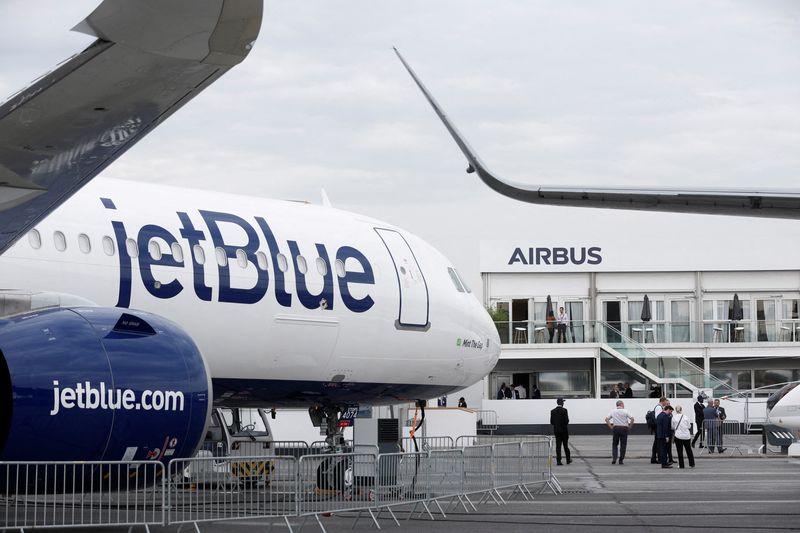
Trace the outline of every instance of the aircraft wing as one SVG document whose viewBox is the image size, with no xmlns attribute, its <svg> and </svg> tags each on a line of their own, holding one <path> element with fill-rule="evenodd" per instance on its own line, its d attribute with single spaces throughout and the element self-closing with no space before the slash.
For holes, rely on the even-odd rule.
<svg viewBox="0 0 800 533">
<path fill-rule="evenodd" d="M 105 0 L 74 30 L 98 37 L 88 48 L 67 60 L 0 105 L 0 253 L 164 120 L 247 56 L 260 30 L 263 0 Z"/>
<path fill-rule="evenodd" d="M 794 219 L 800 218 L 800 191 L 761 191 L 698 189 L 642 189 L 552 186 L 521 184 L 499 178 L 484 164 L 396 48 L 396 54 L 443 123 L 468 161 L 467 173 L 477 173 L 483 182 L 497 192 L 511 198 L 529 203 L 581 207 L 730 215 Z"/>
</svg>

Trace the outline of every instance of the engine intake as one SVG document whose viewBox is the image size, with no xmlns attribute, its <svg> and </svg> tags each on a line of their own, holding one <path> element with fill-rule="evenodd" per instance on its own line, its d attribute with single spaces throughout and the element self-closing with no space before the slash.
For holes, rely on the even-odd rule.
<svg viewBox="0 0 800 533">
<path fill-rule="evenodd" d="M 159 316 L 144 312 L 113 308 L 75 307 L 30 311 L 0 320 L 0 461 L 69 461 L 168 460 L 192 456 L 202 439 L 210 411 L 210 380 L 203 358 L 194 342 L 179 326 Z"/>
</svg>

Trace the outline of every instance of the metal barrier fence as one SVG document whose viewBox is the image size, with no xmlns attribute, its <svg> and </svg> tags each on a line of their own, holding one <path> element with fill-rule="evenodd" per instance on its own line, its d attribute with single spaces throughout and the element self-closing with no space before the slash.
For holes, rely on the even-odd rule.
<svg viewBox="0 0 800 533">
<path fill-rule="evenodd" d="M 247 519 L 280 520 L 293 532 L 291 519 L 314 520 L 324 532 L 321 515 L 338 512 L 353 512 L 368 515 L 379 529 L 378 516 L 386 511 L 399 526 L 395 511 L 400 506 L 410 506 L 409 519 L 419 510 L 433 521 L 436 512 L 445 518 L 449 506 L 461 506 L 467 513 L 477 509 L 476 504 L 492 501 L 500 506 L 517 493 L 527 499 L 533 496 L 530 487 L 560 491 L 551 470 L 552 439 L 548 437 L 526 437 L 522 441 L 437 449 L 416 453 L 377 453 L 375 446 L 367 453 L 321 454 L 292 455 L 303 446 L 285 443 L 268 455 L 215 457 L 210 449 L 202 451 L 198 457 L 170 461 L 167 476 L 160 462 L 68 463 L 0 463 L 0 504 L 4 518 L 0 529 L 22 528 L 193 524 L 198 532 L 200 523 Z"/>
<path fill-rule="evenodd" d="M 297 514 L 301 517 L 313 516 L 324 532 L 324 527 L 321 522 L 319 516 L 324 513 L 347 511 L 367 511 L 376 525 L 380 527 L 373 512 L 375 490 L 377 455 L 370 453 L 350 453 L 346 454 L 304 456 L 299 459 L 298 471 Z"/>
<path fill-rule="evenodd" d="M 438 449 L 449 449 L 454 447 L 454 441 L 452 437 L 446 436 L 427 436 L 423 437 L 415 437 L 417 445 L 419 449 L 415 449 L 413 440 L 409 437 L 404 437 L 401 441 L 401 451 L 409 452 L 428 451 Z"/>
<path fill-rule="evenodd" d="M 288 517 L 296 514 L 295 498 L 298 463 L 296 458 L 289 456 L 252 456 L 223 458 L 199 457 L 172 461 L 169 466 L 168 504 L 165 510 L 165 523 L 172 524 L 211 522 L 226 520 L 264 518 L 283 518 L 288 526 Z"/>
<path fill-rule="evenodd" d="M 31 528 L 146 525 L 163 523 L 163 498 L 164 468 L 160 462 L 36 462 L 30 463 L 6 462 L 0 464 L 0 474 L 2 497 L 0 501 L 3 529 L 26 529 Z"/>
<path fill-rule="evenodd" d="M 723 420 L 715 419 L 713 420 L 704 420 L 702 431 L 704 432 L 705 444 L 704 453 L 722 453 L 729 450 L 732 456 L 737 450 L 741 456 L 743 454 L 741 448 L 746 446 L 741 438 L 746 435 L 746 425 L 736 420 Z"/>
<path fill-rule="evenodd" d="M 477 431 L 480 433 L 492 433 L 498 429 L 498 416 L 496 411 L 492 410 L 476 410 L 477 418 Z"/>
</svg>

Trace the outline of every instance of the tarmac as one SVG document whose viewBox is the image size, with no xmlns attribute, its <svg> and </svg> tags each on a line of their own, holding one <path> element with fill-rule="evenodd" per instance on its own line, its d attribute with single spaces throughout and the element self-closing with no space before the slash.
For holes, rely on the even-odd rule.
<svg viewBox="0 0 800 533">
<path fill-rule="evenodd" d="M 387 531 L 454 533 L 477 532 L 509 533 L 537 531 L 566 533 L 581 532 L 657 532 L 672 531 L 733 532 L 800 531 L 800 459 L 777 455 L 757 455 L 760 436 L 746 436 L 737 441 L 727 440 L 725 454 L 709 454 L 695 447 L 696 467 L 664 469 L 649 462 L 652 437 L 641 435 L 631 436 L 624 465 L 611 464 L 611 435 L 605 436 L 578 436 L 569 438 L 572 463 L 552 467 L 563 493 L 543 492 L 526 501 L 517 493 L 502 506 L 492 502 L 477 505 L 477 511 L 466 512 L 461 506 L 445 506 L 446 518 L 434 511 L 435 520 L 399 507 L 395 512 L 401 524 L 399 529 L 386 513 L 379 516 L 380 529 Z M 321 518 L 327 533 L 377 530 L 368 516 L 346 511 Z M 256 530 L 287 531 L 285 523 L 260 520 L 236 521 L 198 524 L 201 532 L 230 532 Z M 293 531 L 321 531 L 312 517 L 303 524 L 300 519 L 292 519 Z M 151 526 L 150 531 L 181 531 L 175 526 L 164 528 Z M 183 531 L 195 529 L 185 525 Z"/>
<path fill-rule="evenodd" d="M 724 454 L 709 454 L 695 447 L 696 467 L 664 469 L 650 463 L 652 436 L 631 435 L 624 465 L 611 465 L 611 440 L 610 436 L 578 436 L 570 438 L 572 464 L 552 467 L 563 490 L 562 494 L 542 493 L 527 501 L 518 494 L 504 505 L 484 503 L 468 514 L 463 508 L 445 508 L 447 519 L 434 512 L 435 520 L 403 509 L 396 513 L 401 524 L 399 529 L 385 513 L 378 518 L 382 530 L 448 533 L 478 532 L 509 533 L 537 531 L 562 533 L 627 531 L 636 532 L 693 531 L 712 532 L 719 531 L 732 532 L 800 531 L 800 460 L 777 455 L 757 455 L 760 436 L 746 436 L 737 441 L 729 440 Z M 321 519 L 328 533 L 351 531 L 376 531 L 368 516 L 362 515 L 358 521 L 356 513 L 339 513 Z M 201 525 L 202 532 L 242 531 L 269 526 L 265 521 L 243 521 Z M 303 527 L 301 531 L 321 531 L 312 517 Z M 275 522 L 272 531 L 287 530 L 286 525 Z M 292 520 L 294 532 L 301 528 L 301 521 Z"/>
</svg>

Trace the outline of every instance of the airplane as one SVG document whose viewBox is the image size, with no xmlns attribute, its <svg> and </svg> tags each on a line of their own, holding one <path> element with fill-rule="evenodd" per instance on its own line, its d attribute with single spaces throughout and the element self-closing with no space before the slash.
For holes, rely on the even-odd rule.
<svg viewBox="0 0 800 533">
<path fill-rule="evenodd" d="M 580 207 L 723 215 L 791 219 L 800 219 L 800 191 L 757 191 L 735 190 L 656 188 L 640 189 L 589 187 L 535 186 L 517 183 L 498 177 L 490 170 L 456 127 L 440 105 L 399 51 L 395 48 L 396 55 L 433 109 L 467 160 L 467 173 L 475 173 L 490 189 L 515 200 L 535 204 Z M 768 403 L 767 421 L 800 434 L 800 387 L 796 387 L 798 382 L 784 387 L 773 395 Z M 800 443 L 795 443 L 789 454 L 800 455 Z"/>
<path fill-rule="evenodd" d="M 492 320 L 448 259 L 420 238 L 389 223 L 334 208 L 94 177 L 192 97 L 246 57 L 259 31 L 262 0 L 163 0 L 156 2 L 105 0 L 77 28 L 99 39 L 0 106 L 0 383 L 0 461 L 169 460 L 192 456 L 204 439 L 212 407 L 309 406 L 327 416 L 327 435 L 332 447 L 341 442 L 338 414 L 357 404 L 384 405 L 440 396 L 473 384 L 495 367 L 501 344 Z"/>
</svg>

